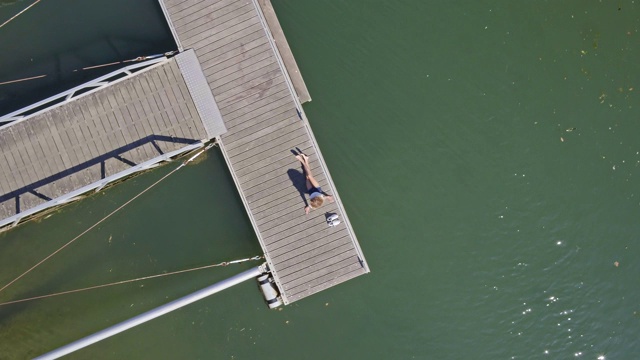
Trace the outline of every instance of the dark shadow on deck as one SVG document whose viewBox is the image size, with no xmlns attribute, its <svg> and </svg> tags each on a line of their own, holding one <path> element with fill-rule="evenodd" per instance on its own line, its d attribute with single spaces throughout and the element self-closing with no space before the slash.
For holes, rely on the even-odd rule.
<svg viewBox="0 0 640 360">
<path fill-rule="evenodd" d="M 294 169 L 288 169 L 287 173 L 291 181 L 293 186 L 297 189 L 306 207 L 309 205 L 305 196 L 307 191 L 306 184 L 306 178 L 303 170 L 302 172 Z"/>
<path fill-rule="evenodd" d="M 20 196 L 26 193 L 30 193 L 46 201 L 52 198 L 36 190 L 41 187 L 63 179 L 67 177 L 96 165 L 100 164 L 101 168 L 100 178 L 104 179 L 106 176 L 105 162 L 111 159 L 115 159 L 132 167 L 138 165 L 133 162 L 120 156 L 124 153 L 145 145 L 149 143 L 153 144 L 158 151 L 158 156 L 164 155 L 157 145 L 157 141 L 176 143 L 190 145 L 197 142 L 199 140 L 160 135 L 150 135 L 148 136 L 113 150 L 93 159 L 82 163 L 23 187 L 6 194 L 0 195 L 0 203 L 4 202 L 13 198 L 16 203 L 16 214 L 19 214 L 22 210 L 20 206 Z M 82 186 L 90 185 L 89 183 Z"/>
</svg>

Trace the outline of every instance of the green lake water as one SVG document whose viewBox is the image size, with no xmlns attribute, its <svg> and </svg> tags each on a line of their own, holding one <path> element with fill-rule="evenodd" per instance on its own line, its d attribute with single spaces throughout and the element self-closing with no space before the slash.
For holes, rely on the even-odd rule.
<svg viewBox="0 0 640 360">
<path fill-rule="evenodd" d="M 272 0 L 313 100 L 304 107 L 372 272 L 279 310 L 268 310 L 254 282 L 244 283 L 70 355 L 69 359 L 637 359 L 640 355 L 640 186 L 640 104 L 640 7 L 633 1 L 428 1 L 384 0 L 343 2 Z M 259 255 L 260 247 L 220 152 L 213 148 L 204 159 L 181 170 L 3 292 L 0 302 Z M 21 359 L 36 356 L 256 265 L 247 263 L 14 305 L 0 306 L 0 359 Z M 14 278 L 176 167 L 174 162 L 59 210 L 50 216 L 0 234 L 0 285 Z M 124 1 L 44 1 L 14 22 L 35 31 L 82 3 L 82 14 L 96 14 L 102 34 L 117 33 L 130 24 L 150 22 L 155 30 L 123 45 L 128 55 L 171 50 L 173 46 L 154 1 L 141 2 L 133 9 Z M 31 50 L 13 42 L 24 58 L 1 61 L 12 72 L 36 70 L 21 66 Z M 2 19 L 31 2 L 22 1 L 0 8 Z M 2 39 L 15 39 L 10 26 L 0 29 Z M 91 61 L 113 61 L 109 50 L 99 50 L 103 57 Z M 72 25 L 65 21 L 65 31 L 48 36 L 66 37 Z M 27 97 L 23 88 L 12 90 L 15 97 Z"/>
</svg>

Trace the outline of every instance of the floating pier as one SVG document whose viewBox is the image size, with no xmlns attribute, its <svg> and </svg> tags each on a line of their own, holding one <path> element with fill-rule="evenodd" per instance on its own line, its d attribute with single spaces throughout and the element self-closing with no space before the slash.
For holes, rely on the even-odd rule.
<svg viewBox="0 0 640 360">
<path fill-rule="evenodd" d="M 17 224 L 22 219 L 45 209 L 65 203 L 88 191 L 99 189 L 111 182 L 153 166 L 174 156 L 197 148 L 226 131 L 193 51 L 187 51 L 169 59 L 164 57 L 127 67 L 28 107 L 3 116 L 0 120 L 4 125 L 0 126 L 0 227 Z"/>
<path fill-rule="evenodd" d="M 263 9 L 271 9 L 267 0 L 159 0 L 180 50 L 193 49 L 197 56 L 228 131 L 219 137 L 220 146 L 261 245 L 270 269 L 285 304 L 289 304 L 327 288 L 368 272 L 369 269 L 301 105 L 301 99 L 310 99 L 292 55 L 288 54 L 286 64 L 280 51 L 290 49 L 276 20 L 267 21 Z M 303 195 L 295 187 L 305 181 L 298 162 L 290 151 L 298 148 L 311 157 L 311 167 L 322 188 L 337 200 L 305 216 Z M 328 227 L 326 220 L 326 213 L 338 214 L 343 223 L 336 227 Z M 272 34 L 279 34 L 277 42 Z M 267 13 L 275 17 L 272 9 Z M 297 87 L 291 79 L 296 77 Z"/>
<path fill-rule="evenodd" d="M 0 228 L 18 223 L 24 218 L 50 207 L 65 203 L 88 191 L 97 190 L 111 182 L 198 147 L 216 138 L 265 255 L 266 262 L 283 303 L 288 304 L 368 272 L 369 268 L 302 107 L 310 97 L 269 0 L 158 0 L 180 51 L 174 58 L 163 57 L 128 67 L 0 118 Z M 324 191 L 333 195 L 336 201 L 305 215 L 305 178 L 292 152 L 299 149 L 311 157 L 311 169 Z M 326 220 L 330 214 L 337 214 L 342 223 L 330 228 Z"/>
</svg>

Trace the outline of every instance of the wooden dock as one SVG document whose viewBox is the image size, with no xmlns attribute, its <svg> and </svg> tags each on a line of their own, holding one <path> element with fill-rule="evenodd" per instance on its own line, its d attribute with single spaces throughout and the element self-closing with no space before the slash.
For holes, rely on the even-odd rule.
<svg viewBox="0 0 640 360">
<path fill-rule="evenodd" d="M 75 199 L 78 195 L 101 188 L 110 182 L 148 168 L 175 155 L 201 147 L 208 140 L 217 138 L 284 302 L 288 304 L 357 276 L 367 273 L 369 269 L 301 105 L 310 97 L 269 0 L 159 0 L 180 50 L 179 55 L 130 66 L 0 118 L 0 210 L 0 229 L 40 211 Z M 311 157 L 311 168 L 323 189 L 337 200 L 305 216 L 305 181 L 300 165 L 291 152 L 298 148 Z M 339 214 L 342 224 L 330 228 L 326 221 L 327 214 Z"/>
<path fill-rule="evenodd" d="M 305 103 L 311 101 L 311 97 L 306 86 L 292 52 L 290 48 L 270 0 L 258 0 L 258 3 L 266 21 L 267 25 L 267 29 L 271 36 L 278 52 L 284 64 L 292 84 L 298 97 L 299 103 Z"/>
<path fill-rule="evenodd" d="M 360 275 L 367 273 L 369 269 L 300 103 L 306 96 L 297 94 L 291 77 L 300 76 L 298 69 L 289 71 L 279 52 L 287 42 L 282 35 L 277 47 L 271 34 L 283 34 L 281 29 L 269 29 L 269 25 L 278 26 L 276 21 L 267 21 L 257 0 L 159 0 L 180 50 L 194 49 L 228 131 L 219 138 L 223 153 L 285 303 L 288 304 Z M 304 194 L 299 190 L 305 181 L 298 163 L 290 150 L 300 149 L 311 157 L 313 171 L 325 191 L 335 196 L 336 202 L 322 207 L 308 215 L 304 213 Z M 327 226 L 326 213 L 337 213 L 344 222 L 335 228 Z M 295 81 L 304 83 L 301 77 Z"/>
<path fill-rule="evenodd" d="M 91 188 L 99 188 L 108 182 L 136 170 L 143 170 L 169 157 L 194 148 L 226 131 L 194 53 L 190 50 L 170 59 L 162 59 L 146 68 L 122 78 L 105 85 L 105 81 L 98 81 L 99 88 L 73 98 L 69 95 L 65 101 L 0 127 L 0 226 L 17 223 L 23 217 L 40 210 L 63 203 L 75 194 Z"/>
</svg>

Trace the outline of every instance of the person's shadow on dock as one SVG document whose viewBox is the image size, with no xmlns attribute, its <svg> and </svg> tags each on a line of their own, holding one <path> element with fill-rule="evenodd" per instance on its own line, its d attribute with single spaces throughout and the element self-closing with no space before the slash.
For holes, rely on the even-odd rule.
<svg viewBox="0 0 640 360">
<path fill-rule="evenodd" d="M 304 168 L 301 164 L 301 171 L 293 169 L 289 169 L 287 172 L 293 186 L 297 189 L 304 204 L 305 208 L 309 205 L 305 196 L 307 191 L 307 184 L 306 177 L 304 172 Z M 303 152 L 298 148 L 294 149 L 296 150 L 291 149 L 291 153 L 295 156 Z"/>
<path fill-rule="evenodd" d="M 292 184 L 298 191 L 303 202 L 304 202 L 305 208 L 309 205 L 305 196 L 306 192 L 306 178 L 303 171 L 293 169 L 289 169 L 287 172 Z"/>
</svg>

